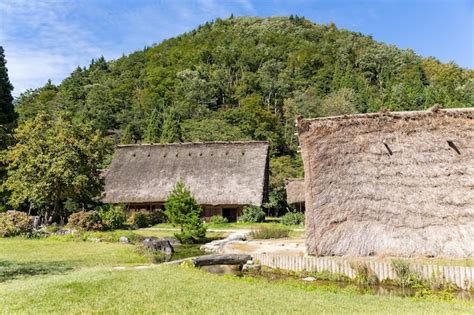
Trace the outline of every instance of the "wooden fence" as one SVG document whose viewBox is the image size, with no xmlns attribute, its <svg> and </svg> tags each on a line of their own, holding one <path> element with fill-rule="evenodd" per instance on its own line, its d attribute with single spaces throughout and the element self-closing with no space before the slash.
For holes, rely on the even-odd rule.
<svg viewBox="0 0 474 315">
<path fill-rule="evenodd" d="M 328 271 L 332 273 L 339 273 L 354 279 L 356 273 L 351 266 L 351 262 L 362 261 L 359 260 L 336 257 L 285 256 L 266 254 L 252 254 L 253 260 L 258 260 L 261 265 L 284 270 L 304 272 L 315 272 Z M 474 267 L 452 266 L 447 266 L 423 264 L 416 264 L 410 263 L 410 267 L 424 279 L 435 279 L 438 281 L 455 283 L 454 284 L 463 289 L 467 289 L 474 288 Z M 367 265 L 377 276 L 380 281 L 387 279 L 397 279 L 396 273 L 389 262 L 382 262 L 369 259 L 363 259 Z"/>
</svg>

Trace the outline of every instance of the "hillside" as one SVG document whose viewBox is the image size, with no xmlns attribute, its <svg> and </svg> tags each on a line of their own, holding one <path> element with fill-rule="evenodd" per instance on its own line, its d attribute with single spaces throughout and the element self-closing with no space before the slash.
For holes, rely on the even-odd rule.
<svg viewBox="0 0 474 315">
<path fill-rule="evenodd" d="M 105 135 L 112 135 L 121 143 L 221 140 L 267 140 L 271 142 L 273 185 L 281 188 L 282 178 L 301 175 L 301 164 L 296 154 L 297 148 L 293 118 L 299 114 L 310 117 L 362 112 L 375 112 L 383 109 L 398 110 L 425 109 L 438 102 L 445 107 L 465 107 L 474 105 L 474 71 L 460 68 L 454 64 L 443 64 L 432 58 L 422 58 L 410 50 L 403 50 L 374 41 L 371 37 L 341 29 L 333 25 L 318 25 L 299 17 L 256 18 L 250 17 L 233 18 L 207 23 L 190 32 L 109 62 L 102 58 L 94 59 L 88 68 L 78 68 L 57 87 L 48 82 L 44 87 L 23 94 L 15 102 L 21 121 L 31 118 L 40 110 L 52 112 L 59 109 L 71 111 L 76 120 L 91 124 Z"/>
</svg>

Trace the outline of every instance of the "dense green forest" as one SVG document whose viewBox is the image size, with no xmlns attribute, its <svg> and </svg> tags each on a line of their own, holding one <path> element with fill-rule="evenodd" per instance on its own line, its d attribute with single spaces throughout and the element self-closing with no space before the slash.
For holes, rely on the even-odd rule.
<svg viewBox="0 0 474 315">
<path fill-rule="evenodd" d="M 14 101 L 20 124 L 34 118 L 40 111 L 53 116 L 58 112 L 68 112 L 73 123 L 89 125 L 111 141 L 103 143 L 119 143 L 239 140 L 269 140 L 271 144 L 271 196 L 268 207 L 274 211 L 285 209 L 283 178 L 303 176 L 294 124 L 295 116 L 313 117 L 385 110 L 411 110 L 426 109 L 437 103 L 445 107 L 465 107 L 474 105 L 474 71 L 460 68 L 453 63 L 443 64 L 433 58 L 422 58 L 410 50 L 404 50 L 375 41 L 369 36 L 337 28 L 334 24 L 319 25 L 298 16 L 265 18 L 242 17 L 217 20 L 200 26 L 192 31 L 112 61 L 107 61 L 101 57 L 93 60 L 87 68 L 79 67 L 58 86 L 48 83 L 43 87 L 25 92 Z"/>
</svg>

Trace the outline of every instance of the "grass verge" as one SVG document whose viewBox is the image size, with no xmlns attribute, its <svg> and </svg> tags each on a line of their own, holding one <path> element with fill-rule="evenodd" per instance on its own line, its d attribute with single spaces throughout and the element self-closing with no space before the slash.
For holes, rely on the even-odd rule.
<svg viewBox="0 0 474 315">
<path fill-rule="evenodd" d="M 251 314 L 342 313 L 371 313 L 424 314 L 469 313 L 474 310 L 474 305 L 470 302 L 443 302 L 386 296 L 360 295 L 351 290 L 337 290 L 327 287 L 310 287 L 294 281 L 285 281 L 274 283 L 252 278 L 223 277 L 209 274 L 199 270 L 162 265 L 155 268 L 140 270 L 114 270 L 102 267 L 96 267 L 62 275 L 53 275 L 46 277 L 32 277 L 27 279 L 10 281 L 0 285 L 0 313 L 46 313 L 50 314 L 65 313 L 71 314 L 82 313 L 158 313 L 185 314 Z"/>
</svg>

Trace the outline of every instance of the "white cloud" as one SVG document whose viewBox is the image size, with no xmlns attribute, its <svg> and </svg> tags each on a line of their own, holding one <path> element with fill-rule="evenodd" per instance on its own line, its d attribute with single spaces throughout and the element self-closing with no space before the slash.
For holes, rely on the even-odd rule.
<svg viewBox="0 0 474 315">
<path fill-rule="evenodd" d="M 27 89 L 41 87 L 49 78 L 55 83 L 59 83 L 78 66 L 88 65 L 92 59 L 102 55 L 107 59 L 117 58 L 123 53 L 128 53 L 192 29 L 198 25 L 218 17 L 227 17 L 231 14 L 253 14 L 255 10 L 250 0 L 234 0 L 230 1 L 210 0 L 172 1 L 168 0 L 156 1 L 151 0 L 137 3 L 108 0 L 99 1 L 79 0 L 0 0 L 0 43 L 5 49 L 10 79 L 15 88 L 14 95 L 18 95 Z"/>
<path fill-rule="evenodd" d="M 18 95 L 27 89 L 41 87 L 49 78 L 58 83 L 78 66 L 88 62 L 92 57 L 100 56 L 103 52 L 94 42 L 94 36 L 79 24 L 67 19 L 76 6 L 70 2 L 61 0 L 35 1 L 14 0 L 0 3 L 0 40 L 5 49 L 10 80 L 14 86 L 14 95 Z"/>
</svg>

